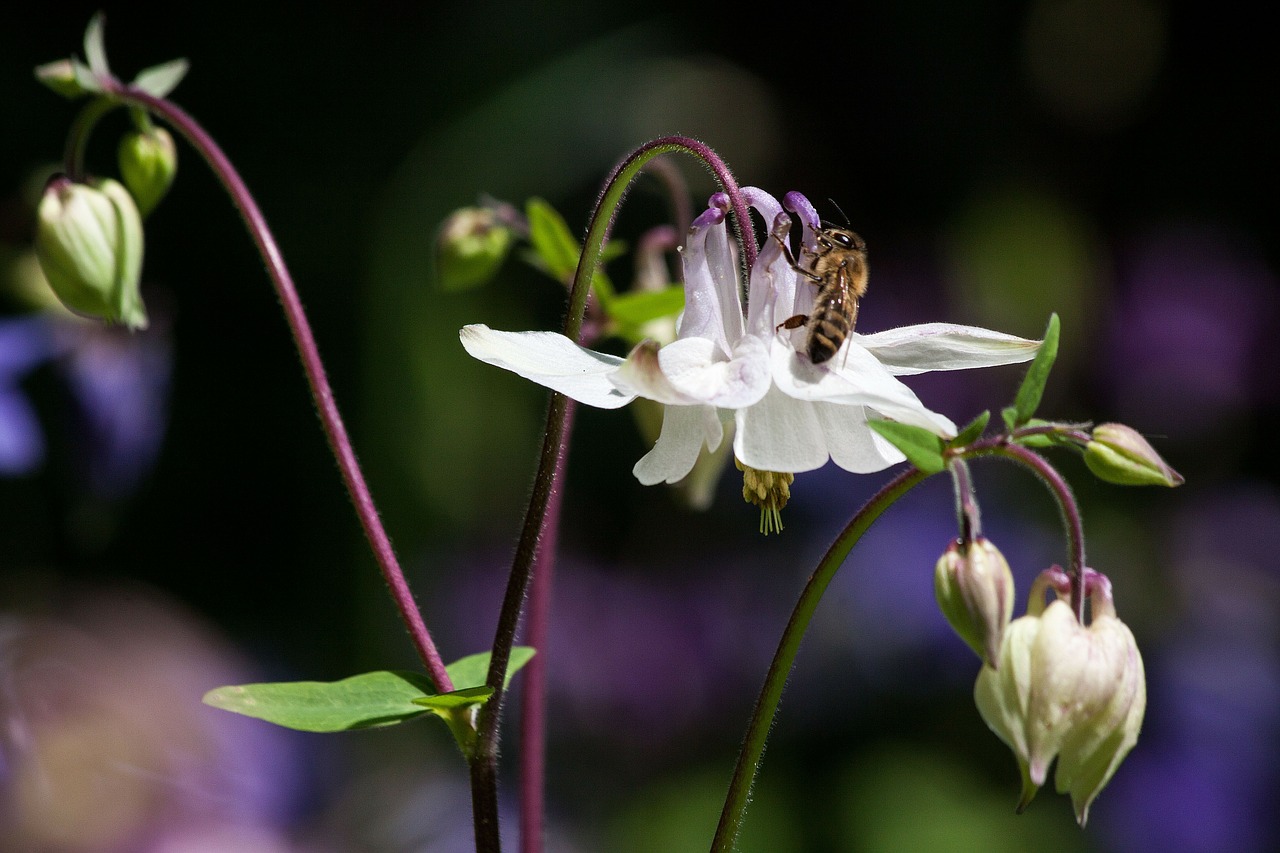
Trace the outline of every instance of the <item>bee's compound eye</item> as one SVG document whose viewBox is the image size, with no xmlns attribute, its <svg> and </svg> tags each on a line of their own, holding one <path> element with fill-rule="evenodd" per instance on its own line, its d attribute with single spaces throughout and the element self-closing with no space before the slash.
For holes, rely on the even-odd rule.
<svg viewBox="0 0 1280 853">
<path fill-rule="evenodd" d="M 833 232 L 831 236 L 834 241 L 842 248 L 847 249 L 851 249 L 855 248 L 856 242 L 853 235 L 847 232 Z"/>
</svg>

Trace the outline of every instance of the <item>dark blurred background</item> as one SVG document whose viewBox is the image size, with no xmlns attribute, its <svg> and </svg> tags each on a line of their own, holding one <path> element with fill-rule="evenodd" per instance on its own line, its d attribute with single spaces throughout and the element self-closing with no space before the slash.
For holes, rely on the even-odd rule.
<svg viewBox="0 0 1280 853">
<path fill-rule="evenodd" d="M 1144 735 L 1079 832 L 1067 801 L 1048 790 L 1019 818 L 1016 765 L 972 707 L 976 660 L 949 632 L 932 601 L 932 565 L 954 531 L 947 484 L 930 482 L 884 516 L 829 591 L 790 683 L 742 841 L 742 851 L 1275 851 L 1280 729 L 1280 495 L 1270 435 L 1278 416 L 1277 271 L 1273 28 L 1230 9 L 1132 0 L 799 5 L 760 16 L 719 4 L 409 4 L 107 7 L 107 53 L 120 76 L 180 55 L 193 69 L 174 95 L 221 143 L 257 196 L 291 265 L 376 498 L 446 660 L 487 648 L 534 466 L 546 396 L 542 389 L 468 359 L 456 341 L 460 325 L 556 329 L 564 291 L 514 258 L 486 289 L 448 294 L 434 287 L 431 241 L 444 215 L 487 194 L 516 204 L 545 197 L 580 231 L 609 167 L 647 138 L 681 132 L 712 144 L 746 185 L 803 193 L 868 239 L 874 271 L 860 329 L 945 319 L 1037 337 L 1050 310 L 1063 316 L 1063 350 L 1042 411 L 1051 418 L 1125 422 L 1146 433 L 1188 483 L 1174 492 L 1102 486 L 1070 455 L 1060 459 L 1082 502 L 1092 566 L 1108 575 L 1146 657 L 1149 703 Z M 32 67 L 76 52 L 94 4 L 0 11 L 0 710 L 1 850 L 453 851 L 470 848 L 465 770 L 443 728 L 424 723 L 338 736 L 294 735 L 198 705 L 205 689 L 251 680 L 327 679 L 416 664 L 342 490 L 270 286 L 234 211 L 208 170 L 183 143 L 177 185 L 148 221 L 144 286 L 153 328 L 133 339 L 31 309 L 30 229 L 38 183 L 57 163 L 75 107 L 35 84 Z M 709 512 L 687 511 L 673 490 L 638 486 L 629 470 L 646 448 L 628 411 L 581 411 L 572 451 L 549 660 L 551 851 L 693 851 L 706 848 L 753 698 L 796 593 L 831 538 L 887 475 L 860 477 L 829 469 L 798 477 L 784 535 L 764 539 L 730 469 Z M 987 531 L 1011 560 L 1021 588 L 1066 552 L 1053 506 L 1043 488 L 1011 468 L 975 468 Z M 912 382 L 926 402 L 959 422 L 1007 403 L 1021 374 L 1008 368 Z M 624 241 L 665 220 L 667 203 L 657 182 L 641 180 L 617 224 Z M 110 175 L 124 115 L 112 114 L 94 137 L 89 166 Z M 700 168 L 681 162 L 697 206 L 714 188 Z M 632 276 L 629 256 L 609 268 L 619 286 Z"/>
</svg>

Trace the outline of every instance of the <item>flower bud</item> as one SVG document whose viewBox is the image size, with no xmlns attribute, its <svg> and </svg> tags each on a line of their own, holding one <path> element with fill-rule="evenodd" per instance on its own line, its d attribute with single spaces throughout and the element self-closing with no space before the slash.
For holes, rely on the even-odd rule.
<svg viewBox="0 0 1280 853">
<path fill-rule="evenodd" d="M 71 310 L 81 315 L 124 324 L 134 330 L 147 327 L 147 316 L 138 290 L 143 253 L 143 232 L 141 218 L 131 195 L 121 184 L 107 178 L 79 185 L 61 176 L 50 182 L 39 205 L 35 247 L 42 271 L 55 294 Z"/>
<path fill-rule="evenodd" d="M 86 80 L 85 76 L 77 72 L 77 65 L 72 59 L 63 59 L 44 64 L 35 68 L 35 76 L 39 81 L 58 94 L 70 99 L 75 99 L 96 90 L 90 88 L 85 85 Z"/>
<path fill-rule="evenodd" d="M 1185 479 L 1168 465 L 1139 432 L 1123 424 L 1107 423 L 1094 428 L 1084 452 L 1084 459 L 1090 470 L 1103 481 L 1124 485 L 1158 485 L 1170 487 L 1181 485 Z"/>
<path fill-rule="evenodd" d="M 512 232 L 489 207 L 461 208 L 446 218 L 439 232 L 437 261 L 440 285 L 447 289 L 462 289 L 484 283 L 494 275 L 503 262 L 512 242 Z"/>
<path fill-rule="evenodd" d="M 940 609 L 959 636 L 992 668 L 997 668 L 1003 634 L 1011 619 L 1014 591 L 1014 582 L 1007 561 L 990 540 L 980 536 L 970 543 L 952 542 L 935 567 L 935 593 Z"/>
<path fill-rule="evenodd" d="M 1000 669 L 983 668 L 975 686 L 975 703 L 990 729 L 1014 751 L 1024 783 L 1018 810 L 1024 809 L 1047 778 L 1049 766 L 1057 759 L 1055 786 L 1059 793 L 1070 793 L 1079 824 L 1085 825 L 1090 805 L 1137 739 L 1145 709 L 1145 682 L 1141 659 L 1131 633 L 1106 605 L 1094 607 L 1099 613 L 1087 628 L 1080 624 L 1066 601 L 1056 600 L 1041 612 L 1030 612 L 1008 625 L 1000 652 Z"/>
<path fill-rule="evenodd" d="M 165 128 L 153 127 L 145 131 L 131 131 L 122 137 L 118 150 L 118 163 L 123 181 L 136 201 L 140 214 L 144 217 L 148 215 L 166 194 L 173 182 L 177 166 L 177 153 L 173 138 Z"/>
</svg>

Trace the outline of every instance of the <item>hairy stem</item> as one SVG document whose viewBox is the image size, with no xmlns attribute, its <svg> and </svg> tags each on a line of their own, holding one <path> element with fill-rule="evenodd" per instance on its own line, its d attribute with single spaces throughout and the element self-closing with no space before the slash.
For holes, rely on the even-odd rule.
<svg viewBox="0 0 1280 853">
<path fill-rule="evenodd" d="M 523 605 L 539 552 L 538 542 L 547 529 L 547 506 L 559 479 L 560 444 L 567 433 L 566 420 L 569 409 L 565 396 L 552 392 L 539 465 L 495 631 L 487 683 L 494 692 L 479 714 L 477 745 L 471 768 L 473 813 L 478 853 L 497 853 L 501 850 L 498 810 L 497 764 L 500 721 L 505 699 L 504 678 L 521 617 Z M 730 199 L 747 263 L 753 264 L 756 253 L 745 202 L 736 181 L 726 165 L 708 146 L 694 139 L 673 136 L 660 138 L 645 144 L 620 162 L 606 180 L 591 218 L 570 293 L 564 335 L 575 341 L 580 338 L 591 281 L 620 205 L 632 180 L 646 164 L 662 154 L 683 153 L 696 157 L 709 167 Z"/>
<path fill-rule="evenodd" d="M 929 475 L 912 468 L 895 477 L 861 508 L 829 548 L 802 591 L 781 639 L 755 706 L 729 788 L 719 824 L 711 846 L 712 853 L 731 853 L 742 824 L 752 785 L 758 772 L 771 726 L 779 705 L 785 684 L 815 610 L 830 582 L 852 548 L 877 518 L 898 499 Z"/>
<path fill-rule="evenodd" d="M 1014 461 L 1029 469 L 1047 486 L 1057 502 L 1063 521 L 1068 542 L 1069 556 L 1069 571 L 1073 579 L 1071 601 L 1073 609 L 1080 624 L 1084 625 L 1085 585 L 1085 544 L 1081 514 L 1070 487 L 1062 476 L 1044 457 L 1020 445 L 1001 442 L 989 451 Z"/>
<path fill-rule="evenodd" d="M 169 101 L 155 97 L 138 89 L 116 83 L 109 93 L 124 103 L 145 109 L 175 128 L 202 156 L 224 186 L 241 215 L 261 255 L 280 302 L 294 340 L 327 439 L 367 539 L 401 617 L 436 688 L 443 693 L 454 688 L 421 615 L 378 514 L 338 409 L 312 332 L 287 265 L 261 210 L 236 169 L 215 141 L 188 113 Z M 69 150 L 83 150 L 82 142 Z"/>
</svg>

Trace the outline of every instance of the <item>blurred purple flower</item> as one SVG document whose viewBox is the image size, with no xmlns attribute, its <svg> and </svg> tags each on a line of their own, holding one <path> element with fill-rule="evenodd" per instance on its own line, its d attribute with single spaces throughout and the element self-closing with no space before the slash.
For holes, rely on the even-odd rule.
<svg viewBox="0 0 1280 853">
<path fill-rule="evenodd" d="M 1172 576 L 1184 601 L 1172 640 L 1149 656 L 1150 712 L 1143 738 L 1099 810 L 1099 826 L 1125 850 L 1137 853 L 1193 853 L 1228 850 L 1238 853 L 1262 853 L 1273 848 L 1278 824 L 1274 806 L 1280 779 L 1275 757 L 1280 754 L 1280 652 L 1274 641 L 1280 630 L 1280 583 L 1274 558 L 1274 542 L 1258 532 L 1280 530 L 1280 497 L 1259 488 L 1211 497 L 1177 521 L 1172 551 L 1177 556 Z"/>
<path fill-rule="evenodd" d="M 69 388 L 73 414 L 72 433 L 84 482 L 91 493 L 103 499 L 119 499 L 131 493 L 156 458 L 166 427 L 172 350 L 163 314 L 157 311 L 148 332 L 134 333 L 49 312 L 0 320 L 0 475 L 15 476 L 30 473 L 42 464 L 46 445 L 36 414 L 20 385 L 23 379 L 39 366 L 50 362 Z"/>
<path fill-rule="evenodd" d="M 0 824 L 6 828 L 0 849 L 149 853 L 178 850 L 225 849 L 280 853 L 290 849 L 283 833 L 306 786 L 296 752 L 296 734 L 202 706 L 198 698 L 213 685 L 253 680 L 243 666 L 191 615 L 166 602 L 130 590 L 126 593 L 95 593 L 66 608 L 57 618 L 37 618 L 0 613 Z M 215 847 L 209 839 L 241 839 L 235 847 Z"/>
<path fill-rule="evenodd" d="M 1119 418 L 1136 425 L 1155 424 L 1175 437 L 1199 434 L 1255 403 L 1274 385 L 1274 374 L 1258 368 L 1268 360 L 1261 348 L 1272 343 L 1277 311 L 1277 282 L 1257 248 L 1218 232 L 1185 226 L 1149 236 L 1140 241 L 1121 265 L 1119 295 L 1106 352 L 1111 358 L 1109 377 Z"/>
</svg>

